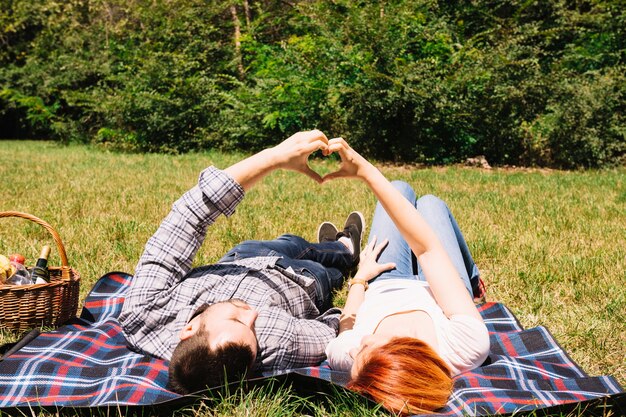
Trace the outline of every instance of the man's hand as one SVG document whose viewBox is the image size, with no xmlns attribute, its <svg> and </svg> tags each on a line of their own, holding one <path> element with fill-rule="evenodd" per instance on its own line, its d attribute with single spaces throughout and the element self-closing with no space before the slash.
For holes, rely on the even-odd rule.
<svg viewBox="0 0 626 417">
<path fill-rule="evenodd" d="M 268 150 L 273 156 L 275 163 L 275 168 L 279 168 L 293 170 L 307 175 L 318 183 L 322 182 L 322 177 L 308 166 L 308 157 L 314 152 L 321 149 L 326 156 L 329 142 L 326 136 L 320 130 L 310 130 L 296 133 L 278 145 Z"/>
<path fill-rule="evenodd" d="M 319 183 L 323 182 L 321 176 L 311 169 L 308 164 L 309 155 L 319 149 L 323 151 L 324 155 L 328 155 L 328 139 L 320 130 L 313 130 L 296 133 L 275 147 L 269 148 L 239 162 L 224 170 L 227 173 L 247 191 L 258 181 L 266 175 L 278 168 L 293 170 L 303 173 Z"/>
</svg>

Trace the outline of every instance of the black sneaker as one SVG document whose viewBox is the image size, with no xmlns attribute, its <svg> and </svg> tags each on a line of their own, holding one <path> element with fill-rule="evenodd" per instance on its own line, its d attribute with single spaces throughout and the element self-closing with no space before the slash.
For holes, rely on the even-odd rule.
<svg viewBox="0 0 626 417">
<path fill-rule="evenodd" d="M 318 227 L 317 234 L 319 243 L 328 242 L 337 240 L 338 230 L 334 224 L 330 222 L 322 222 Z"/>
<path fill-rule="evenodd" d="M 353 247 L 353 255 L 354 267 L 358 266 L 359 259 L 363 235 L 365 230 L 365 220 L 363 214 L 355 210 L 354 212 L 350 213 L 345 222 L 343 231 L 338 233 L 337 238 L 338 239 L 343 236 L 350 237 Z"/>
</svg>

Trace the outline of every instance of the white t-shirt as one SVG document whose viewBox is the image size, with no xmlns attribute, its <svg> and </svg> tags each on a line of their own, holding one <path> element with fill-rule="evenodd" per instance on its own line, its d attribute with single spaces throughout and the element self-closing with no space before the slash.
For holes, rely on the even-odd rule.
<svg viewBox="0 0 626 417">
<path fill-rule="evenodd" d="M 459 314 L 447 318 L 434 299 L 427 283 L 423 281 L 403 279 L 391 279 L 374 282 L 370 285 L 363 302 L 357 312 L 353 329 L 345 331 L 327 345 L 326 354 L 331 368 L 338 370 L 349 371 L 353 363 L 349 353 L 351 349 L 359 347 L 363 336 L 371 335 L 385 317 L 402 312 L 419 310 L 427 313 L 433 319 L 438 345 L 436 351 L 450 368 L 453 376 L 481 365 L 488 356 L 490 345 L 488 332 L 483 321 L 470 316 Z"/>
</svg>

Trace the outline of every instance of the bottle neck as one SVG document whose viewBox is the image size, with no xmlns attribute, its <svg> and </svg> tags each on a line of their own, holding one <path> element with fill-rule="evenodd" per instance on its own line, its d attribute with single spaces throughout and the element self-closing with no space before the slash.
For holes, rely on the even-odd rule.
<svg viewBox="0 0 626 417">
<path fill-rule="evenodd" d="M 44 246 L 43 246 L 39 257 L 36 263 L 36 267 L 45 268 L 47 267 L 48 259 L 50 252 L 51 251 L 50 246 L 46 245 Z"/>
<path fill-rule="evenodd" d="M 44 258 L 39 258 L 37 261 L 35 266 L 39 268 L 46 268 L 47 266 L 48 260 Z"/>
</svg>

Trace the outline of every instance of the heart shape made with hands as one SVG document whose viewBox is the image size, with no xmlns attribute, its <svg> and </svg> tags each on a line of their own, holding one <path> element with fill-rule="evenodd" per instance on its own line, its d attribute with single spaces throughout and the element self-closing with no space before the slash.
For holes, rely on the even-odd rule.
<svg viewBox="0 0 626 417">
<path fill-rule="evenodd" d="M 326 182 L 338 178 L 352 178 L 359 177 L 367 168 L 370 165 L 368 161 L 360 155 L 342 138 L 338 137 L 330 140 L 328 144 L 328 148 L 322 153 L 327 157 L 337 153 L 339 165 L 337 169 L 327 174 L 322 178 L 322 182 Z"/>
<path fill-rule="evenodd" d="M 324 134 L 318 130 L 313 130 L 296 133 L 280 144 L 273 148 L 273 152 L 282 160 L 281 167 L 294 170 L 303 173 L 319 183 L 323 183 L 332 179 L 346 177 L 355 177 L 360 167 L 365 160 L 352 149 L 343 138 L 335 138 L 328 140 Z M 311 168 L 309 159 L 312 154 L 318 151 L 321 151 L 322 156 L 327 158 L 336 153 L 339 155 L 339 164 L 338 168 L 334 170 L 328 169 L 322 165 L 318 168 L 320 173 Z"/>
<path fill-rule="evenodd" d="M 320 183 L 328 182 L 338 175 L 337 173 L 341 172 L 341 168 L 342 162 L 337 153 L 326 155 L 318 158 L 310 159 L 307 162 L 310 170 L 316 174 L 315 180 Z"/>
</svg>

